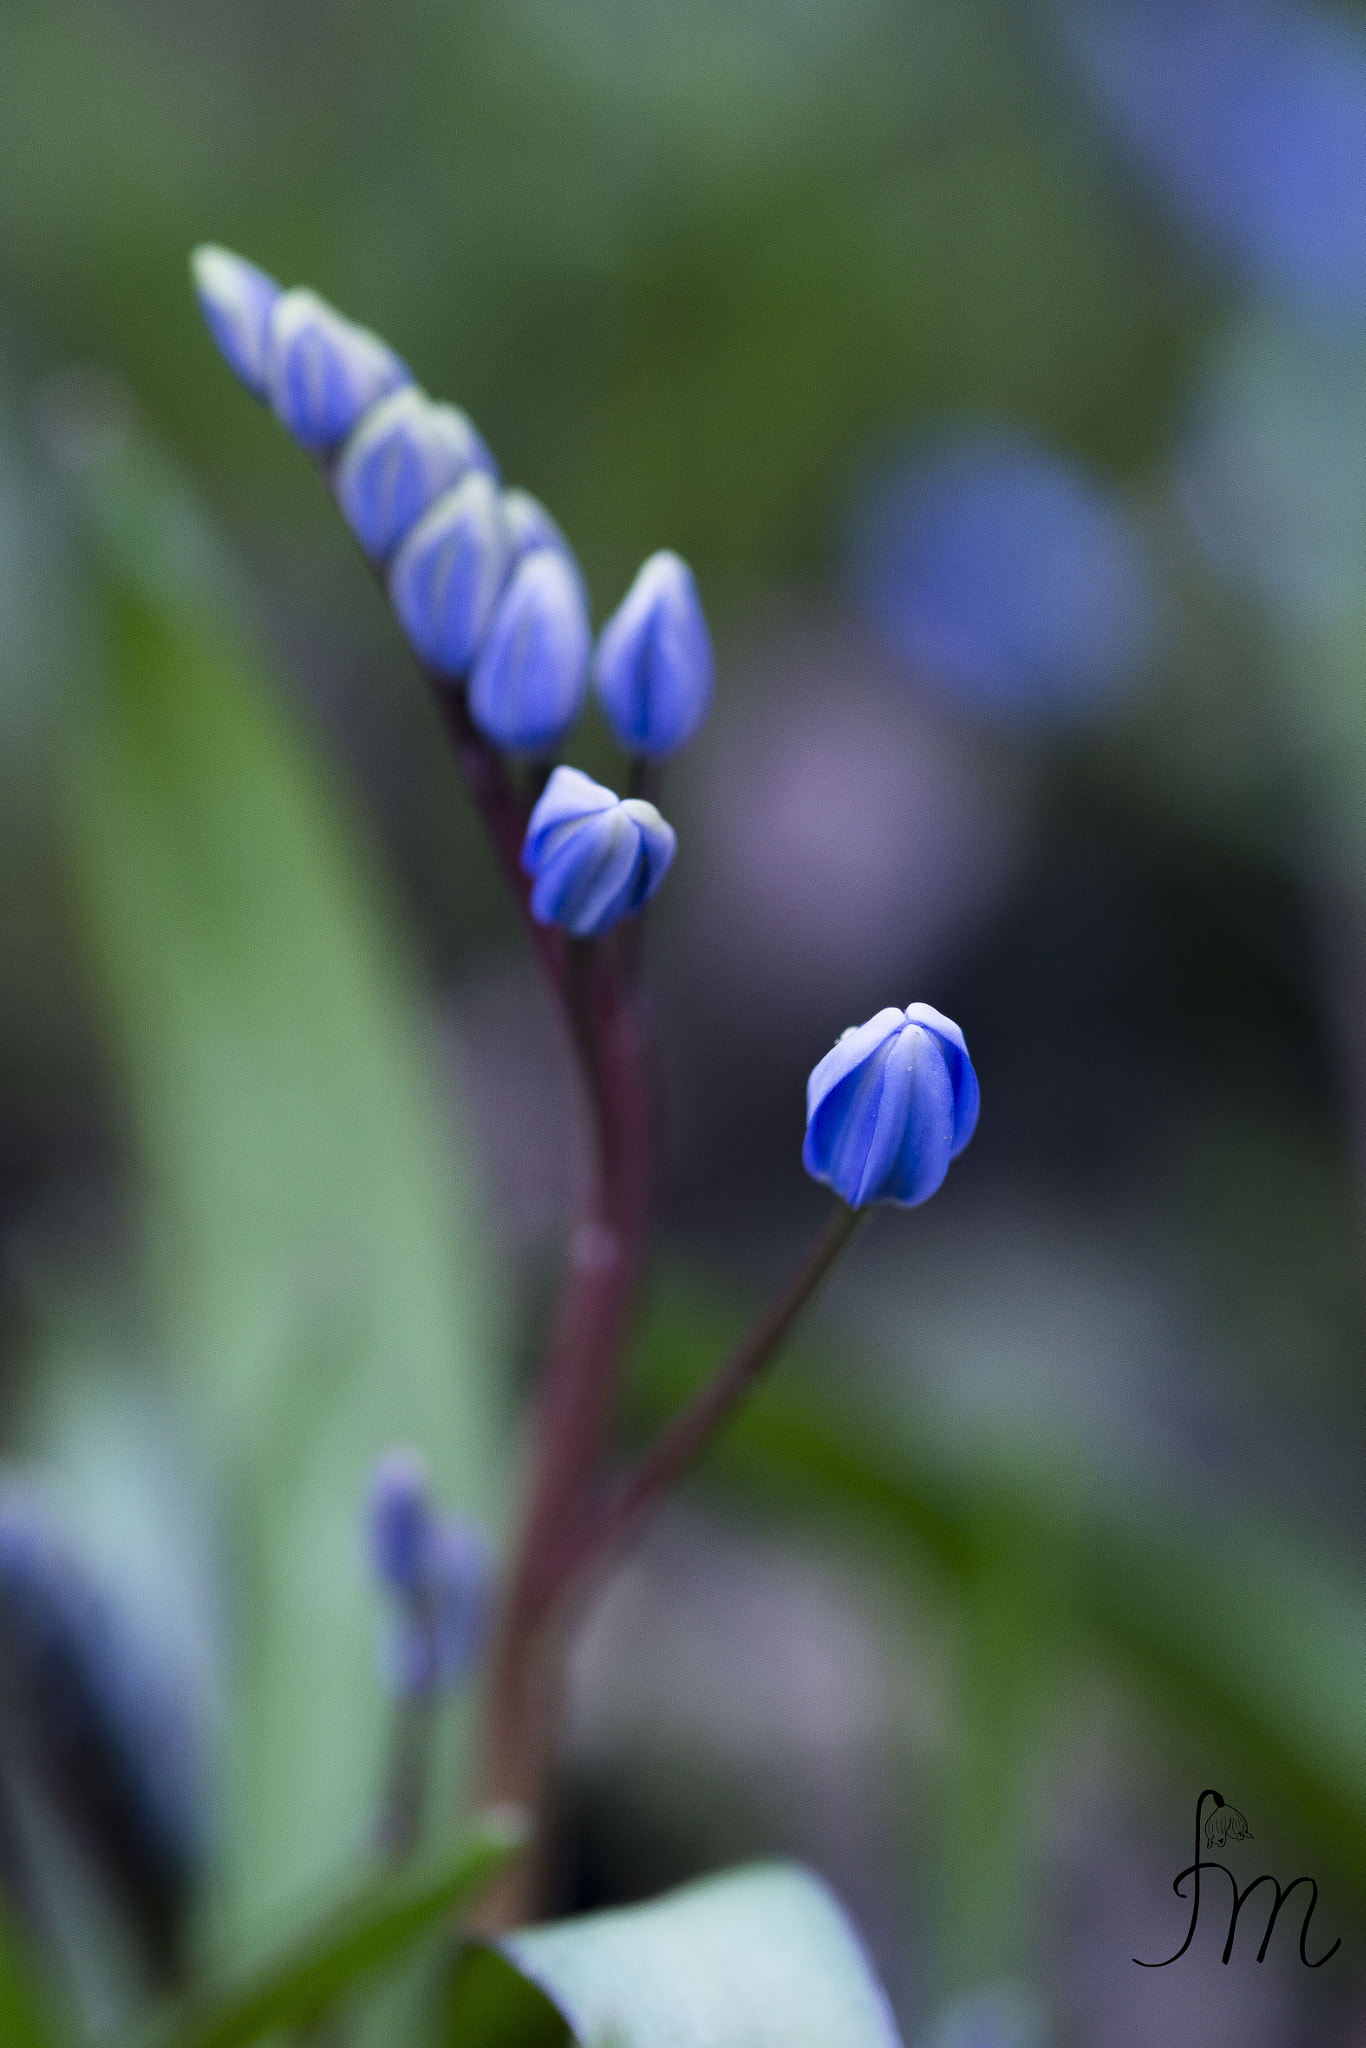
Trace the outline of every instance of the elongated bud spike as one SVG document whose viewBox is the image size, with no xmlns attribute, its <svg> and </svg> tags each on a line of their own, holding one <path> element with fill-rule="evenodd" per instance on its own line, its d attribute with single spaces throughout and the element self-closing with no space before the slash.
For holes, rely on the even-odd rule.
<svg viewBox="0 0 1366 2048">
<path fill-rule="evenodd" d="M 488 476 L 476 470 L 438 500 L 411 531 L 395 556 L 389 575 L 390 596 L 405 631 L 422 661 L 438 674 L 455 680 L 466 673 L 486 630 L 509 563 L 509 546 L 496 488 Z"/>
<path fill-rule="evenodd" d="M 241 257 L 216 245 L 201 245 L 191 256 L 192 277 L 200 308 L 218 348 L 243 385 L 259 400 L 267 399 L 269 330 L 272 311 L 282 292 L 276 281 Z"/>
<path fill-rule="evenodd" d="M 497 482 L 497 469 L 485 445 L 465 415 L 453 406 L 435 404 L 415 386 L 406 386 L 380 402 L 366 414 L 342 450 L 334 478 L 334 491 L 347 522 L 369 556 L 380 562 L 388 558 L 432 505 L 471 470 L 481 470 Z"/>
<path fill-rule="evenodd" d="M 557 549 L 541 548 L 523 558 L 516 568 L 501 597 L 471 676 L 468 708 L 476 727 L 497 745 L 513 751 L 534 752 L 551 747 L 568 730 L 581 710 L 586 690 L 591 636 L 581 581 L 569 558 Z"/>
<path fill-rule="evenodd" d="M 691 570 L 677 555 L 663 550 L 646 560 L 621 606 L 603 629 L 595 658 L 594 687 L 620 746 L 639 757 L 660 758 L 677 750 L 694 734 L 705 716 L 713 690 L 714 662 L 711 642 Z"/>
<path fill-rule="evenodd" d="M 310 290 L 296 289 L 281 294 L 272 308 L 268 346 L 267 379 L 269 400 L 280 421 L 305 447 L 328 453 L 349 435 L 369 408 L 396 389 L 411 382 L 411 372 L 388 346 L 367 330 L 350 322 Z"/>
<path fill-rule="evenodd" d="M 521 866 L 533 879 L 531 910 L 538 922 L 556 925 L 578 937 L 599 936 L 612 928 L 622 917 L 638 911 L 658 889 L 677 851 L 675 834 L 653 805 L 638 799 L 623 800 L 576 769 L 557 766 L 529 819 Z"/>
</svg>

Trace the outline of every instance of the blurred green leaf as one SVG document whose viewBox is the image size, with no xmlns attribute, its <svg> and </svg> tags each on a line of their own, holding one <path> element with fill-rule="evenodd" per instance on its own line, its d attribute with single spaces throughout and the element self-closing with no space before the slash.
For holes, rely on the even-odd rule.
<svg viewBox="0 0 1366 2048">
<path fill-rule="evenodd" d="M 92 443 L 86 490 L 108 604 L 110 660 L 73 742 L 71 813 L 77 872 L 92 954 L 117 1032 L 146 1187 L 147 1248 L 159 1334 L 180 1394 L 219 1474 L 245 1580 L 240 1597 L 240 1696 L 229 1704 L 235 1750 L 222 1900 L 230 1928 L 268 1928 L 278 1907 L 332 1874 L 362 1847 L 377 1783 L 385 1706 L 373 1669 L 374 1602 L 361 1555 L 359 1508 L 371 1460 L 396 1439 L 424 1450 L 441 1493 L 468 1511 L 496 1509 L 500 1466 L 490 1371 L 493 1276 L 451 1111 L 438 1086 L 412 969 L 358 848 L 362 843 L 269 694 L 230 601 L 230 581 L 181 486 L 136 442 L 104 455 L 73 401 L 72 435 Z"/>
<path fill-rule="evenodd" d="M 1366 1884 L 1366 1593 L 1348 1571 L 1253 1517 L 1132 1478 L 1090 1473 L 1061 1442 L 1045 1453 L 1024 1442 L 985 1454 L 952 1449 L 899 1412 L 858 1414 L 845 1369 L 835 1375 L 827 1338 L 807 1334 L 719 1442 L 707 1475 L 781 1511 L 833 1513 L 866 1531 L 907 1567 L 937 1571 L 960 1595 L 970 1586 L 986 1546 L 1008 1527 L 1020 1593 L 1050 1613 L 1071 1646 L 1097 1655 L 1140 1685 L 1152 1702 L 1263 1772 L 1293 1815 L 1356 1881 Z M 640 1421 L 659 1421 L 744 1326 L 732 1303 L 677 1278 L 660 1293 L 641 1353 L 636 1400 Z M 818 1392 L 822 1379 L 840 1388 L 839 1403 Z"/>
<path fill-rule="evenodd" d="M 191 2014 L 182 2016 L 154 2035 L 154 2048 L 241 2048 L 270 2031 L 300 2023 L 357 1982 L 397 1956 L 437 1921 L 471 1902 L 523 1847 L 528 1834 L 523 1817 L 512 1809 L 494 1809 L 479 1817 L 452 1847 L 424 1868 L 388 1877 L 368 1887 L 231 1988 L 203 2000 Z"/>
<path fill-rule="evenodd" d="M 506 1936 L 493 1952 L 475 1949 L 462 1964 L 454 1991 L 454 2048 L 478 2042 L 482 2047 L 546 2048 L 556 2036 L 544 2003 L 547 1998 L 586 2048 L 776 2048 L 889 2048 L 898 2038 L 884 1995 L 840 1907 L 819 1880 L 795 1866 L 756 1866 L 693 1884 L 646 1905 L 605 1912 Z M 523 1981 L 520 1993 L 510 1981 L 501 1958 Z"/>
<path fill-rule="evenodd" d="M 35 1982 L 18 1935 L 7 1909 L 0 1900 L 0 2042 L 7 2048 L 60 2048 L 61 2037 L 50 2023 L 42 1996 Z"/>
</svg>

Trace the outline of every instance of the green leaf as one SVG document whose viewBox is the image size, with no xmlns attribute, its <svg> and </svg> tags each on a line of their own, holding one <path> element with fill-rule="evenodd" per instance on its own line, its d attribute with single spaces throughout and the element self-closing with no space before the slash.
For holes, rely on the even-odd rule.
<svg viewBox="0 0 1366 2048">
<path fill-rule="evenodd" d="M 1167 1715 L 1266 1779 L 1291 1819 L 1358 1881 L 1366 1884 L 1366 1602 L 1359 1580 L 1282 1529 L 1138 1477 L 1090 1471 L 1077 1453 L 1054 1441 L 1043 1457 L 1027 1442 L 976 1450 L 939 1440 L 912 1413 L 858 1412 L 846 1360 L 839 1370 L 818 1322 L 726 1430 L 703 1474 L 781 1511 L 832 1515 L 865 1531 L 908 1571 L 936 1573 L 959 1597 L 969 1592 L 982 1557 L 1008 1528 L 1020 1602 L 1034 1604 L 1071 1647 L 1106 1663 Z M 744 1326 L 734 1304 L 676 1278 L 661 1291 L 644 1343 L 634 1402 L 640 1422 L 656 1425 Z"/>
<path fill-rule="evenodd" d="M 45 2003 L 8 1911 L 0 1900 L 0 2042 L 7 2048 L 59 2048 L 60 2037 L 48 2018 Z"/>
<path fill-rule="evenodd" d="M 372 1459 L 395 1440 L 419 1445 L 445 1498 L 467 1511 L 497 1512 L 502 1464 L 489 1361 L 495 1337 L 492 1263 L 462 1166 L 460 1131 L 441 1090 L 416 976 L 354 820 L 346 816 L 264 680 L 231 598 L 231 581 L 183 490 L 148 450 L 135 446 L 90 468 L 87 492 L 107 606 L 109 658 L 71 747 L 72 837 L 88 942 L 119 1049 L 140 1162 L 155 1333 L 199 1448 L 218 1477 L 242 1583 L 232 1591 L 240 1638 L 225 1865 L 215 1892 L 233 1941 L 271 1929 L 291 1900 L 328 1880 L 363 1847 L 379 1775 L 385 1705 L 373 1668 L 374 1601 L 360 1548 L 359 1505 Z"/>
<path fill-rule="evenodd" d="M 898 2035 L 884 1994 L 843 1911 L 820 1880 L 798 1867 L 764 1864 L 690 1885 L 654 1902 L 518 1932 L 466 1957 L 455 1984 L 452 2040 L 456 2048 L 547 2048 L 555 2038 L 545 2000 L 561 2015 L 582 2048 L 894 2048 Z M 510 1982 L 506 1965 L 522 1980 L 520 1990 Z"/>
<path fill-rule="evenodd" d="M 258 1967 L 236 1985 L 202 2001 L 154 2035 L 146 2048 L 241 2048 L 273 2030 L 302 2023 L 344 1991 L 397 1957 L 438 1920 L 471 1902 L 525 1845 L 528 1831 L 524 1817 L 512 1809 L 490 1809 L 445 1854 L 425 1867 L 374 1883 Z"/>
</svg>

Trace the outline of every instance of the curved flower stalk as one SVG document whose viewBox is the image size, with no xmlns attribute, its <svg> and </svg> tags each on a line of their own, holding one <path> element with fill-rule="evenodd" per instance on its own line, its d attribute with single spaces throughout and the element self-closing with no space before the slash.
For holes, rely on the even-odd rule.
<svg viewBox="0 0 1366 2048">
<path fill-rule="evenodd" d="M 503 484 L 493 459 L 464 413 L 429 399 L 389 347 L 306 291 L 284 291 L 262 271 L 221 249 L 201 249 L 194 259 L 195 284 L 213 336 L 239 379 L 315 457 L 434 689 L 457 755 L 542 967 L 564 1004 L 594 1115 L 597 1173 L 569 1253 L 540 1376 L 529 1492 L 492 1627 L 481 1791 L 537 1810 L 545 1787 L 557 1639 L 543 1625 L 574 1582 L 615 1554 L 692 1465 L 763 1371 L 872 1204 L 925 1201 L 972 1134 L 978 1107 L 977 1081 L 959 1028 L 925 1004 L 885 1011 L 841 1040 L 810 1077 L 806 1166 L 840 1197 L 825 1231 L 750 1335 L 630 1472 L 609 1483 L 604 1467 L 622 1346 L 645 1256 L 655 1176 L 651 1052 L 634 957 L 639 914 L 664 881 L 676 854 L 675 834 L 641 789 L 657 794 L 660 764 L 698 731 L 714 692 L 713 650 L 693 576 L 672 552 L 652 554 L 593 648 L 586 584 L 564 535 L 534 497 Z M 434 1514 L 420 1466 L 400 1454 L 375 1475 L 370 1514 L 372 1564 L 393 1600 L 385 1669 L 406 1714 L 407 1741 L 438 1687 L 464 1671 L 484 1638 L 488 1559 L 480 1537 Z M 632 793 L 624 799 L 553 757 L 586 702 L 590 677 L 600 709 L 631 763 Z M 388 1841 L 395 1854 L 411 1839 L 415 1798 L 400 1741 Z M 516 1918 L 527 1897 L 506 1894 L 497 1917 Z"/>
</svg>

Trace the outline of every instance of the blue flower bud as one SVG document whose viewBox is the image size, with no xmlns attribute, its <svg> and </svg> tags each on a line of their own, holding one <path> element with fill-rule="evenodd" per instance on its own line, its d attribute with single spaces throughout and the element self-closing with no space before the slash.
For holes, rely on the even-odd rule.
<svg viewBox="0 0 1366 2048">
<path fill-rule="evenodd" d="M 503 492 L 502 505 L 514 561 L 538 549 L 556 550 L 573 560 L 572 552 L 561 530 L 541 503 L 525 490 L 514 488 Z"/>
<path fill-rule="evenodd" d="M 388 346 L 367 330 L 350 322 L 309 290 L 297 289 L 280 294 L 271 311 L 266 368 L 269 400 L 279 420 L 303 445 L 328 452 L 347 437 L 371 406 L 411 380 L 411 372 Z"/>
<path fill-rule="evenodd" d="M 624 601 L 603 629 L 597 648 L 594 677 L 596 692 L 619 743 L 631 754 L 661 758 L 682 746 L 701 725 L 711 698 L 714 674 L 713 650 L 691 570 L 676 554 L 662 550 L 645 561 Z"/>
<path fill-rule="evenodd" d="M 591 636 L 582 584 L 573 563 L 559 550 L 541 548 L 522 558 L 505 588 L 471 674 L 468 709 L 476 727 L 498 746 L 518 752 L 536 752 L 550 747 L 570 728 L 582 707 L 586 688 Z"/>
<path fill-rule="evenodd" d="M 653 805 L 638 799 L 622 800 L 578 770 L 562 766 L 556 768 L 530 818 L 522 854 L 523 869 L 533 877 L 531 912 L 540 923 L 557 925 L 578 937 L 602 935 L 623 916 L 638 911 L 656 891 L 674 859 L 676 836 Z"/>
<path fill-rule="evenodd" d="M 852 1208 L 881 1200 L 909 1207 L 924 1201 L 940 1187 L 951 1160 L 963 1150 L 976 1128 L 980 1104 L 979 1086 L 960 1027 L 927 1004 L 913 1003 L 904 1011 L 886 1008 L 862 1026 L 848 1030 L 810 1074 L 803 1165 L 814 1178 L 826 1182 Z"/>
<path fill-rule="evenodd" d="M 497 479 L 496 466 L 484 443 L 461 410 L 434 403 L 416 387 L 409 384 L 375 406 L 366 414 L 342 450 L 333 485 L 344 516 L 366 552 L 376 560 L 386 559 L 437 499 L 475 468 Z"/>
<path fill-rule="evenodd" d="M 441 675 L 454 678 L 465 674 L 485 633 L 508 567 L 509 545 L 495 484 L 483 471 L 474 471 L 439 499 L 410 532 L 393 561 L 389 576 L 389 594 L 407 635 L 423 662 Z"/>
<path fill-rule="evenodd" d="M 372 1568 L 380 1581 L 396 1592 L 414 1594 L 422 1583 L 434 1520 L 426 1465 L 416 1453 L 397 1449 L 382 1457 L 371 1477 L 367 1506 L 368 1540 Z"/>
<path fill-rule="evenodd" d="M 264 400 L 267 394 L 270 317 L 282 290 L 272 278 L 240 257 L 218 246 L 204 245 L 192 252 L 191 267 L 197 298 L 216 345 L 236 375 L 255 397 Z"/>
</svg>

